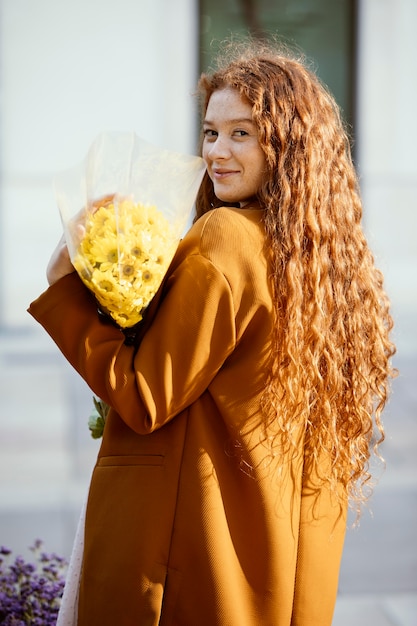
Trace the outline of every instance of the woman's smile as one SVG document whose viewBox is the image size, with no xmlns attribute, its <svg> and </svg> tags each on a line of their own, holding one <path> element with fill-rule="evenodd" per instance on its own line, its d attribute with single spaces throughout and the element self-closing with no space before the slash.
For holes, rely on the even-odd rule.
<svg viewBox="0 0 417 626">
<path fill-rule="evenodd" d="M 212 168 L 214 178 L 221 179 L 223 179 L 234 175 L 239 173 L 239 171 L 237 170 L 229 170 L 217 168 Z"/>
</svg>

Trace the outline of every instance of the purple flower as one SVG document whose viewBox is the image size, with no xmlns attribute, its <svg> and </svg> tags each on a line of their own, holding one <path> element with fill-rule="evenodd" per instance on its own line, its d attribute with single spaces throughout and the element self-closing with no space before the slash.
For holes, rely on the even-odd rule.
<svg viewBox="0 0 417 626">
<path fill-rule="evenodd" d="M 55 626 L 64 587 L 67 564 L 65 559 L 54 554 L 41 553 L 42 541 L 36 540 L 35 544 L 30 548 L 35 554 L 35 563 L 27 563 L 21 556 L 17 556 L 14 561 L 10 562 L 11 550 L 4 547 L 0 547 L 0 554 L 8 558 L 0 560 L 0 626 L 25 626 L 29 624 L 33 626 Z"/>
</svg>

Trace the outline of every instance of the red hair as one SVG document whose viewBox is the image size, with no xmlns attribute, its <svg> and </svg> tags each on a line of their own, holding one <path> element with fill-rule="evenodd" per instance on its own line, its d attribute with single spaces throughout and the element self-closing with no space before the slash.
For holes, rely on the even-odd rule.
<svg viewBox="0 0 417 626">
<path fill-rule="evenodd" d="M 358 181 L 351 157 L 349 139 L 335 100 L 303 61 L 281 53 L 264 44 L 240 47 L 233 43 L 231 50 L 234 58 L 222 53 L 223 66 L 211 74 L 203 74 L 199 82 L 203 113 L 213 92 L 223 88 L 234 88 L 252 105 L 252 115 L 258 129 L 259 141 L 267 160 L 268 174 L 258 196 L 271 249 L 272 284 L 275 300 L 275 325 L 270 378 L 263 402 L 267 424 L 275 424 L 291 447 L 293 425 L 301 420 L 306 430 L 306 455 L 317 464 L 322 451 L 331 456 L 331 471 L 321 478 L 340 494 L 340 490 L 358 505 L 367 497 L 370 476 L 369 461 L 372 451 L 385 437 L 380 416 L 388 398 L 389 378 L 394 374 L 389 361 L 396 350 L 388 337 L 393 325 L 380 271 L 376 267 L 361 226 L 362 210 Z M 219 205 L 210 180 L 206 175 L 197 198 L 197 217 Z"/>
</svg>

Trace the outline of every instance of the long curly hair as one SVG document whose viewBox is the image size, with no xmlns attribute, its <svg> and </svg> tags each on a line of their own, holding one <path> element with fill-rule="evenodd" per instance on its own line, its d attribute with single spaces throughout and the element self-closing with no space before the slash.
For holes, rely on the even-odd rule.
<svg viewBox="0 0 417 626">
<path fill-rule="evenodd" d="M 267 164 L 267 173 L 257 199 L 264 211 L 264 222 L 271 252 L 271 278 L 275 304 L 275 317 L 271 376 L 262 400 L 267 422 L 276 425 L 291 448 L 294 423 L 304 423 L 306 435 L 305 458 L 318 466 L 323 453 L 331 459 L 331 466 L 320 476 L 334 492 L 347 498 L 358 511 L 371 492 L 370 458 L 385 438 L 381 415 L 388 397 L 390 379 L 395 373 L 390 364 L 395 348 L 389 337 L 393 325 L 381 272 L 376 268 L 361 225 L 362 207 L 357 176 L 352 162 L 349 137 L 336 102 L 302 57 L 276 51 L 276 45 L 232 42 L 220 55 L 221 63 L 217 70 L 201 76 L 199 86 L 203 115 L 213 92 L 226 87 L 236 89 L 250 104 Z M 206 174 L 199 192 L 196 205 L 197 217 L 223 203 L 216 198 L 211 181 Z"/>
</svg>

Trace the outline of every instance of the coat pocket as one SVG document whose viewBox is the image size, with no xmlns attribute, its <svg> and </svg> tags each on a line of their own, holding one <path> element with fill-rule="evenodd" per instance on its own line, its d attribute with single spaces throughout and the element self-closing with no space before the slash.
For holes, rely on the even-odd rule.
<svg viewBox="0 0 417 626">
<path fill-rule="evenodd" d="M 116 455 L 100 457 L 97 462 L 97 466 L 102 467 L 138 466 L 163 466 L 165 456 L 156 454 L 149 454 L 147 455 Z"/>
</svg>

